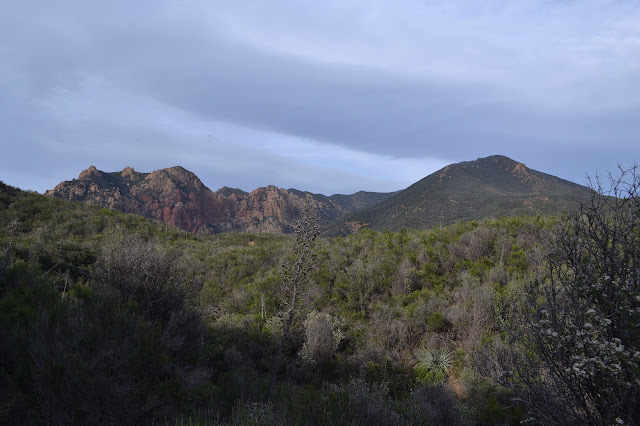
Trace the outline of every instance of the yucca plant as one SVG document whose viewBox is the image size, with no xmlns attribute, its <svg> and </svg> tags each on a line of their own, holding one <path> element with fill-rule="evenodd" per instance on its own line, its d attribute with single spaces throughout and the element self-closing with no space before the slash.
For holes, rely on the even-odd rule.
<svg viewBox="0 0 640 426">
<path fill-rule="evenodd" d="M 418 362 L 414 368 L 418 379 L 436 383 L 441 382 L 447 375 L 453 363 L 453 358 L 451 353 L 445 349 L 432 349 L 422 348 L 418 350 Z"/>
</svg>

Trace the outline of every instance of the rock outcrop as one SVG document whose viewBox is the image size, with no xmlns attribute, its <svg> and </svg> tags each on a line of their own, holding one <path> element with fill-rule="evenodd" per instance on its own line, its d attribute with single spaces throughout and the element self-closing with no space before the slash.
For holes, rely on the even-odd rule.
<svg viewBox="0 0 640 426">
<path fill-rule="evenodd" d="M 151 173 L 139 173 L 129 166 L 119 172 L 107 173 L 92 166 L 80 173 L 78 179 L 63 182 L 44 194 L 74 201 L 80 201 L 129 213 L 139 214 L 197 234 L 212 234 L 229 231 L 282 234 L 292 232 L 294 223 L 306 205 L 310 206 L 316 215 L 321 227 L 350 212 L 358 210 L 357 206 L 366 206 L 388 197 L 393 194 L 365 193 L 354 194 L 358 202 L 349 202 L 349 196 L 340 195 L 337 202 L 326 196 L 292 189 L 288 190 L 271 186 L 259 188 L 249 193 L 236 189 L 224 187 L 214 192 L 205 186 L 195 174 L 179 166 L 155 171 Z"/>
</svg>

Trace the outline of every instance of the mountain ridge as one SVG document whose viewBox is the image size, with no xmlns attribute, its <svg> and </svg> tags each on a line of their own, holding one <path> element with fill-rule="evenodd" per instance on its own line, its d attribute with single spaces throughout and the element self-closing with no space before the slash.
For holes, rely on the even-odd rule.
<svg viewBox="0 0 640 426">
<path fill-rule="evenodd" d="M 358 192 L 353 201 L 348 195 L 337 195 L 335 201 L 329 196 L 292 189 L 279 188 L 271 185 L 248 192 L 235 188 L 223 187 L 214 192 L 205 186 L 195 174 L 180 166 L 159 169 L 149 173 L 141 173 L 128 166 L 119 172 L 106 172 L 98 170 L 94 165 L 79 173 L 78 179 L 62 182 L 53 189 L 46 191 L 45 195 L 76 201 L 80 201 L 130 213 L 140 214 L 197 234 L 212 234 L 229 231 L 250 232 L 267 232 L 283 234 L 292 232 L 294 223 L 306 205 L 310 206 L 317 217 L 320 225 L 324 226 L 344 215 L 370 206 L 394 194 Z"/>
<path fill-rule="evenodd" d="M 77 179 L 61 182 L 52 190 L 46 191 L 45 195 L 84 202 L 156 219 L 196 234 L 213 234 L 229 231 L 284 234 L 292 232 L 296 220 L 307 205 L 311 208 L 326 236 L 345 235 L 364 228 L 397 230 L 404 227 L 423 229 L 463 221 L 518 214 L 552 214 L 576 206 L 578 202 L 587 200 L 591 193 L 590 189 L 572 182 L 528 168 L 525 164 L 501 155 L 494 155 L 474 160 L 451 164 L 427 176 L 403 190 L 390 193 L 379 193 L 360 191 L 350 195 L 336 194 L 329 196 L 293 189 L 285 189 L 270 185 L 247 192 L 237 188 L 223 187 L 214 192 L 204 185 L 195 174 L 180 166 L 155 170 L 150 173 L 141 173 L 128 166 L 118 172 L 103 172 L 92 166 L 80 173 Z"/>
</svg>

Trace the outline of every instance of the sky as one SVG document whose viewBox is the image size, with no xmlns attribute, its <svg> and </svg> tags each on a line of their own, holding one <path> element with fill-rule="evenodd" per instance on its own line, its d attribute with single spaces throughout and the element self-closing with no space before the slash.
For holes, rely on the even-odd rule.
<svg viewBox="0 0 640 426">
<path fill-rule="evenodd" d="M 172 1 L 6 0 L 0 10 L 0 181 L 39 193 L 75 176 L 92 164 L 102 171 L 118 171 L 129 165 L 142 172 L 180 165 L 192 171 L 212 190 L 227 186 L 249 191 L 269 184 L 330 195 L 361 190 L 386 192 L 402 189 L 449 164 L 501 153 L 530 167 L 585 185 L 588 176 L 602 175 L 640 160 L 640 3 L 636 0 L 394 0 L 310 0 Z"/>
</svg>

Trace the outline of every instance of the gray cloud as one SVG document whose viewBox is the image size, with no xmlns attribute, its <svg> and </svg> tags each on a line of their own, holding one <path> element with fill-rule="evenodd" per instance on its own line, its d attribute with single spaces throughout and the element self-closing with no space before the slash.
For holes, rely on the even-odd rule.
<svg viewBox="0 0 640 426">
<path fill-rule="evenodd" d="M 67 3 L 63 5 L 40 1 L 15 2 L 0 11 L 0 89 L 0 121 L 3 151 L 1 180 L 41 190 L 101 159 L 110 168 L 131 164 L 150 169 L 173 165 L 178 161 L 197 172 L 209 186 L 236 185 L 245 189 L 272 183 L 320 192 L 348 192 L 359 188 L 395 190 L 435 170 L 441 164 L 500 153 L 527 163 L 531 167 L 584 183 L 584 173 L 615 168 L 617 163 L 639 158 L 640 94 L 636 81 L 640 71 L 639 7 L 630 1 L 595 1 L 554 3 L 532 0 L 507 7 L 497 2 L 478 4 L 404 0 L 393 5 L 383 1 L 365 3 L 332 1 L 309 7 L 290 1 L 238 3 L 189 2 L 178 5 L 159 2 Z M 332 164 L 329 150 L 337 157 L 357 152 L 358 165 Z M 424 173 L 410 177 L 392 169 L 424 164 Z M 297 140 L 293 143 L 273 144 L 280 152 L 264 151 L 265 140 Z M 322 151 L 322 165 L 306 158 Z M 238 130 L 217 132 L 230 126 Z M 202 161 L 210 158 L 211 170 Z"/>
</svg>

